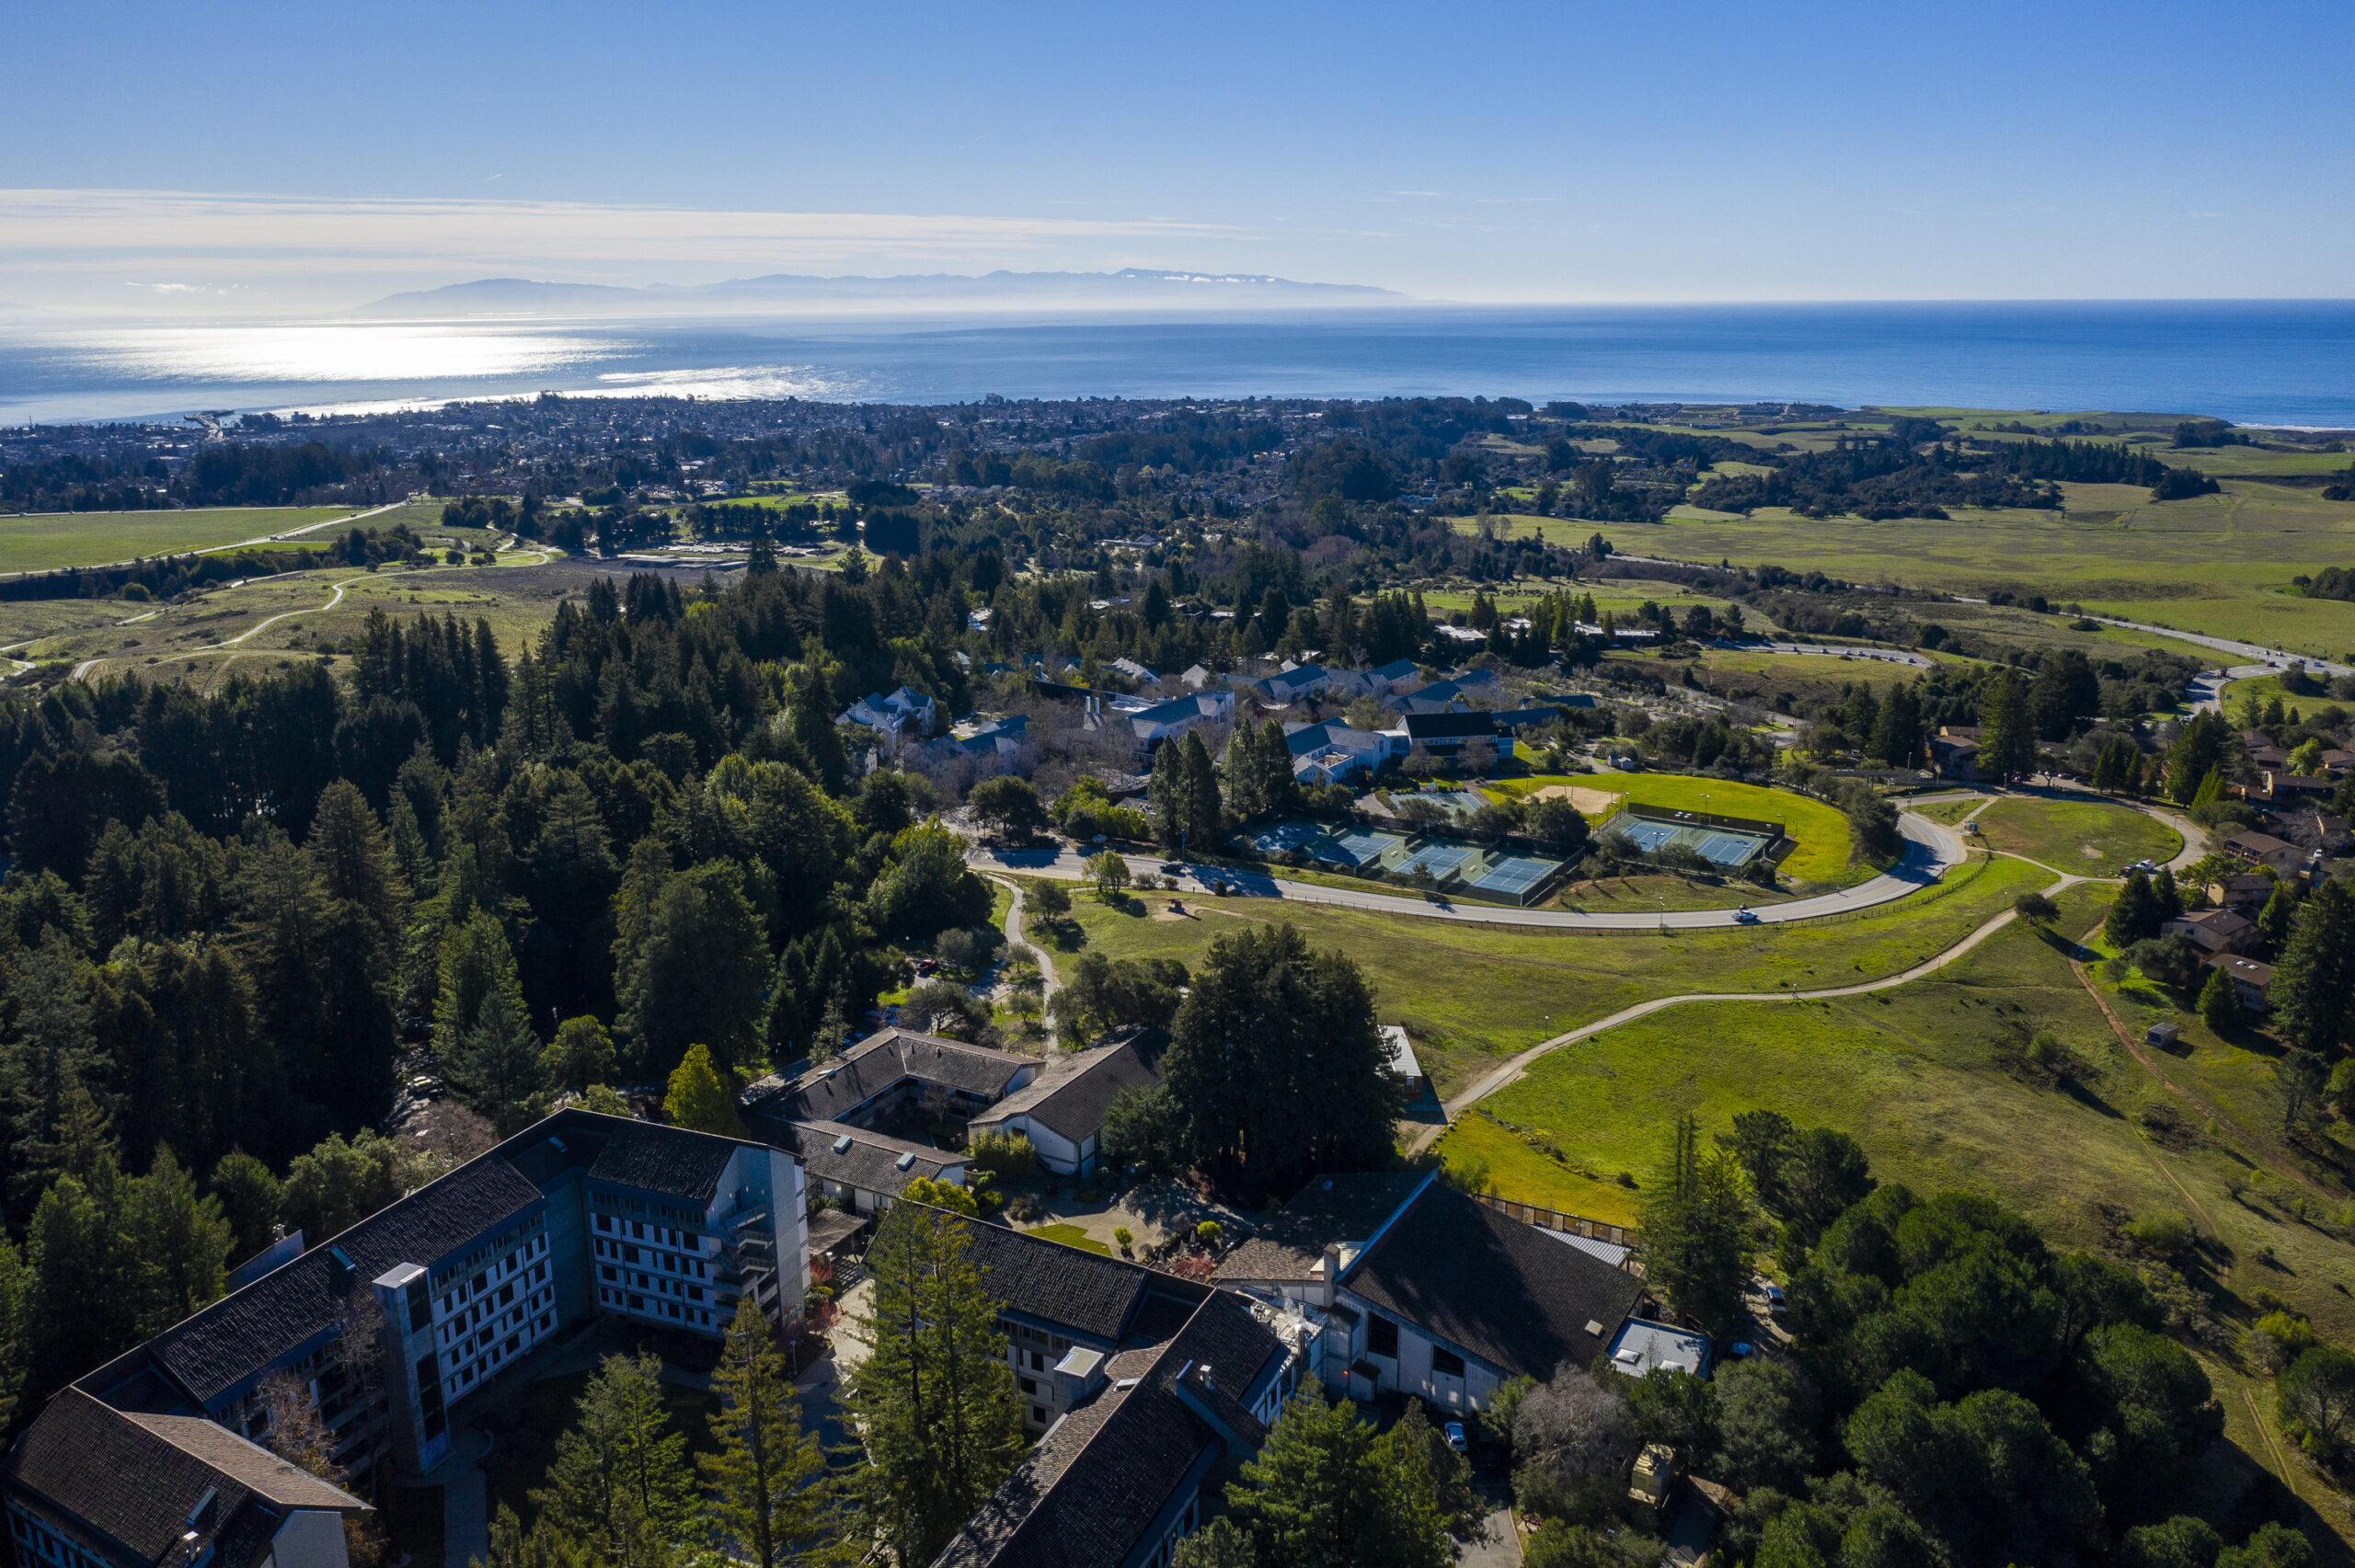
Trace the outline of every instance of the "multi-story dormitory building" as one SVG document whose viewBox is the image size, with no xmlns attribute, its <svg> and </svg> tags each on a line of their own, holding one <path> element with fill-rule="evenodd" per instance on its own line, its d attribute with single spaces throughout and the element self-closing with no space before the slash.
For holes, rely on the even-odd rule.
<svg viewBox="0 0 2355 1568">
<path fill-rule="evenodd" d="M 747 1293 L 775 1319 L 797 1310 L 809 1285 L 802 1172 L 789 1155 L 771 1146 L 572 1110 L 553 1116 L 87 1375 L 51 1402 L 9 1454 L 5 1485 L 12 1534 L 53 1568 L 344 1568 L 342 1531 L 283 1526 L 301 1508 L 270 1502 L 270 1487 L 313 1510 L 340 1506 L 270 1472 L 254 1444 L 268 1438 L 264 1379 L 287 1371 L 305 1384 L 360 1494 L 381 1464 L 420 1474 L 446 1459 L 460 1404 L 542 1343 L 601 1315 L 718 1339 Z M 160 1455 L 131 1470 L 76 1456 Z"/>
</svg>

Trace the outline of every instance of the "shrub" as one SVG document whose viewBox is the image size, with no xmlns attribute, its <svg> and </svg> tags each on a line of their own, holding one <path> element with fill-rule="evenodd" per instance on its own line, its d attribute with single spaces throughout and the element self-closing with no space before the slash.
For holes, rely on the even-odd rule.
<svg viewBox="0 0 2355 1568">
<path fill-rule="evenodd" d="M 1019 1132 L 982 1130 L 971 1136 L 967 1153 L 973 1168 L 999 1181 L 1028 1180 L 1037 1171 L 1037 1151 L 1028 1139 Z"/>
<path fill-rule="evenodd" d="M 2180 1218 L 2173 1215 L 2159 1214 L 2138 1218 L 2123 1227 L 2123 1233 L 2139 1247 L 2163 1258 L 2171 1257 L 2180 1253 L 2189 1244 L 2191 1234 L 2188 1227 Z"/>
</svg>

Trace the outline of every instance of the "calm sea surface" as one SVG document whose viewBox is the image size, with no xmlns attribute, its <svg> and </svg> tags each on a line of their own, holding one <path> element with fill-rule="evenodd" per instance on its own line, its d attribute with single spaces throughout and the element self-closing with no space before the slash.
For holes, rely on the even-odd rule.
<svg viewBox="0 0 2355 1568">
<path fill-rule="evenodd" d="M 930 402 L 983 397 L 1477 395 L 1603 400 L 1748 400 L 2183 413 L 2289 425 L 2355 427 L 2355 301 L 1531 308 L 1401 307 L 1379 312 L 1257 316 L 1238 321 L 632 322 L 295 323 L 278 325 L 0 327 L 0 424 L 166 417 L 198 408 L 322 408 L 396 406 L 550 391 Z"/>
</svg>

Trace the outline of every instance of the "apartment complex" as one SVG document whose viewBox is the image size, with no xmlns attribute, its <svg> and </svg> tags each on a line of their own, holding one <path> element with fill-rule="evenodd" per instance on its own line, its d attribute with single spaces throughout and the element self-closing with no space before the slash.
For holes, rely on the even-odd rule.
<svg viewBox="0 0 2355 1568">
<path fill-rule="evenodd" d="M 115 1478 L 26 1468 L 66 1427 L 110 1429 L 118 1445 L 160 1419 L 218 1432 L 215 1447 L 267 1440 L 270 1417 L 263 1384 L 281 1373 L 298 1380 L 335 1438 L 334 1458 L 365 1492 L 381 1464 L 412 1475 L 430 1471 L 448 1455 L 458 1406 L 540 1345 L 602 1316 L 718 1339 L 747 1295 L 775 1321 L 798 1310 L 809 1283 L 802 1171 L 787 1153 L 767 1145 L 569 1109 L 558 1113 L 221 1299 L 81 1379 L 50 1404 L 8 1458 L 8 1508 L 70 1536 L 91 1562 L 146 1562 L 99 1527 Z"/>
</svg>

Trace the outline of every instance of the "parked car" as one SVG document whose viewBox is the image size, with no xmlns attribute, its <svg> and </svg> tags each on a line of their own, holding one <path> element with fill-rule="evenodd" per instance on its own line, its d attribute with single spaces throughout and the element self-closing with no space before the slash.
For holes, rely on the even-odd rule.
<svg viewBox="0 0 2355 1568">
<path fill-rule="evenodd" d="M 1779 1286 L 1770 1282 L 1764 1286 L 1763 1292 L 1770 1312 L 1778 1313 L 1784 1310 L 1786 1304 L 1786 1294 Z"/>
<path fill-rule="evenodd" d="M 1445 1424 L 1442 1429 L 1445 1439 L 1451 1449 L 1459 1454 L 1465 1453 L 1468 1448 L 1468 1441 L 1465 1426 L 1461 1422 L 1451 1421 Z"/>
<path fill-rule="evenodd" d="M 1172 861 L 1162 863 L 1158 868 L 1160 873 L 1172 876 L 1184 874 L 1189 868 L 1183 864 Z"/>
</svg>

